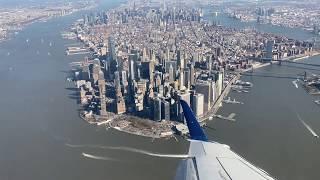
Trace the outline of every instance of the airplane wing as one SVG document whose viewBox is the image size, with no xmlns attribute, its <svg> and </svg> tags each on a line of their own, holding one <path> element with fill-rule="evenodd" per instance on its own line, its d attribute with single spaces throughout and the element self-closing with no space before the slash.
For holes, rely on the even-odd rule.
<svg viewBox="0 0 320 180">
<path fill-rule="evenodd" d="M 181 101 L 181 106 L 182 106 L 189 130 L 191 139 L 190 142 L 189 156 L 193 158 L 182 161 L 178 169 L 176 179 L 193 180 L 275 180 L 268 173 L 250 163 L 243 158 L 239 155 L 232 151 L 229 146 L 215 142 L 208 142 L 207 138 L 204 133 L 194 115 L 192 111 L 186 102 Z"/>
</svg>

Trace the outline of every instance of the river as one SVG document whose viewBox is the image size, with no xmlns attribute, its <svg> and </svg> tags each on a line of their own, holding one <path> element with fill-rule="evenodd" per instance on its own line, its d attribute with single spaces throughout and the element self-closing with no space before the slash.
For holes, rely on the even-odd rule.
<svg viewBox="0 0 320 180">
<path fill-rule="evenodd" d="M 230 17 L 223 13 L 218 13 L 217 16 L 211 16 L 213 15 L 209 13 L 209 10 L 205 10 L 205 16 L 204 18 L 210 22 L 214 22 L 225 27 L 240 29 L 248 28 L 252 28 L 257 30 L 257 31 L 276 34 L 299 40 L 310 40 L 315 37 L 317 37 L 317 36 L 311 33 L 306 31 L 299 28 L 290 28 L 267 24 L 261 24 L 254 22 L 243 22 L 237 19 L 233 18 Z M 220 9 L 214 9 L 214 11 L 221 12 L 223 11 Z"/>
</svg>

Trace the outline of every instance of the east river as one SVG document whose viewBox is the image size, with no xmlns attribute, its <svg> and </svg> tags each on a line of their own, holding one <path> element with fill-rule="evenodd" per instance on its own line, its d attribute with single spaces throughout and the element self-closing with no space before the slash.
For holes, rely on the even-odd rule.
<svg viewBox="0 0 320 180">
<path fill-rule="evenodd" d="M 249 93 L 243 93 L 231 92 L 229 95 L 231 99 L 235 98 L 237 101 L 244 102 L 244 105 L 240 105 L 224 104 L 218 113 L 227 116 L 231 113 L 236 113 L 236 122 L 232 123 L 221 120 L 217 120 L 213 122 L 209 122 L 207 132 L 211 139 L 230 145 L 234 150 L 275 177 L 280 180 L 306 180 L 319 179 L 318 168 L 320 165 L 320 141 L 310 133 L 301 121 L 305 121 L 317 134 L 320 134 L 320 106 L 315 104 L 314 100 L 320 97 L 309 95 L 298 82 L 299 89 L 292 83 L 298 75 L 303 74 L 305 70 L 310 73 L 320 73 L 320 68 L 318 67 L 296 65 L 287 63 L 280 66 L 275 64 L 254 71 L 253 76 L 242 76 L 243 80 L 252 82 L 254 85 Z M 254 23 L 245 23 L 226 16 L 222 14 L 217 18 L 221 25 L 233 28 L 254 28 L 259 31 L 274 33 L 302 40 L 311 39 L 314 35 L 302 30 L 269 25 L 261 25 Z M 320 64 L 320 55 L 299 61 L 303 62 L 316 64 Z"/>
<path fill-rule="evenodd" d="M 23 179 L 28 180 L 68 180 L 73 179 L 82 180 L 121 179 L 144 180 L 158 180 L 173 179 L 179 161 L 175 159 L 153 157 L 143 154 L 126 151 L 118 147 L 129 147 L 162 154 L 179 154 L 186 153 L 188 148 L 188 142 L 180 138 L 176 140 L 157 140 L 127 134 L 113 130 L 89 125 L 78 117 L 77 92 L 72 89 L 72 84 L 66 81 L 70 67 L 69 62 L 82 60 L 83 56 L 64 56 L 65 46 L 76 41 L 63 40 L 60 35 L 60 31 L 65 30 L 85 12 L 81 12 L 72 15 L 32 24 L 8 41 L 0 44 L 0 165 L 0 179 L 17 180 Z M 305 179 L 318 179 L 317 171 L 320 166 L 320 148 L 319 141 L 312 136 L 300 122 L 298 115 L 316 131 L 320 133 L 319 109 L 313 101 L 316 98 L 308 94 L 301 88 L 296 89 L 292 83 L 293 79 L 251 76 L 243 78 L 255 83 L 252 89 L 248 94 L 231 93 L 230 96 L 245 103 L 244 105 L 224 105 L 218 114 L 228 114 L 232 112 L 237 114 L 235 123 L 218 120 L 209 123 L 206 130 L 211 139 L 230 145 L 235 151 L 281 180 L 288 179 L 296 180 Z M 290 74 L 294 77 L 304 69 L 284 65 L 280 66 L 274 65 L 255 71 L 265 73 Z M 314 57 L 306 61 L 318 63 L 319 58 Z M 114 7 L 118 3 L 110 3 L 101 7 Z"/>
</svg>

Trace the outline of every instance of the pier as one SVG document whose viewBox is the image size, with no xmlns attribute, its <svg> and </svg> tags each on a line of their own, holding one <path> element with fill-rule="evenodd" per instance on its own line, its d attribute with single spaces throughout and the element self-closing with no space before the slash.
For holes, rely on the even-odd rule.
<svg viewBox="0 0 320 180">
<path fill-rule="evenodd" d="M 199 118 L 199 121 L 202 125 L 205 124 L 205 121 L 213 117 L 219 109 L 220 106 L 225 97 L 227 96 L 230 91 L 233 84 L 240 78 L 240 74 L 238 73 L 237 73 L 224 89 L 220 96 L 218 98 L 210 109 L 203 117 Z"/>
</svg>

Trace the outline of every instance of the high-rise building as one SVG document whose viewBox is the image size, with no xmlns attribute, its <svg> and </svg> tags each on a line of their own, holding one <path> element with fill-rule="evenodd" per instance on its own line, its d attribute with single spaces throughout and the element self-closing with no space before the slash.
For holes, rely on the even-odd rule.
<svg viewBox="0 0 320 180">
<path fill-rule="evenodd" d="M 193 111 L 195 114 L 195 115 L 199 117 L 203 115 L 204 111 L 204 95 L 202 94 L 197 94 L 193 95 L 193 102 L 192 107 Z"/>
<path fill-rule="evenodd" d="M 208 63 L 207 67 L 209 71 L 212 71 L 212 57 L 211 56 L 207 56 L 207 63 Z"/>
<path fill-rule="evenodd" d="M 107 111 L 106 113 L 106 103 L 105 96 L 106 90 L 105 85 L 105 81 L 104 79 L 100 79 L 99 81 L 98 79 L 98 84 L 100 96 L 100 110 L 99 114 L 102 115 L 106 115 Z"/>
<path fill-rule="evenodd" d="M 184 68 L 184 63 L 183 65 L 184 61 L 183 62 L 182 57 L 181 50 L 177 50 L 177 59 L 178 65 L 180 68 Z"/>
<path fill-rule="evenodd" d="M 212 106 L 215 102 L 218 96 L 217 93 L 218 92 L 217 89 L 216 83 L 217 84 L 215 81 L 209 81 L 211 84 L 211 88 L 210 99 L 210 103 Z"/>
<path fill-rule="evenodd" d="M 274 40 L 269 40 L 267 41 L 266 50 L 266 60 L 270 60 L 269 61 L 273 60 L 273 49 L 275 42 Z"/>
<path fill-rule="evenodd" d="M 119 71 L 115 71 L 114 75 L 115 73 L 115 77 L 114 81 L 115 87 L 116 89 L 120 89 L 121 87 L 120 80 L 120 76 Z"/>
<path fill-rule="evenodd" d="M 188 89 L 190 89 L 190 70 L 188 69 L 184 69 L 184 73 L 183 71 L 184 75 L 184 86 Z"/>
<path fill-rule="evenodd" d="M 190 74 L 190 84 L 192 87 L 195 83 L 195 73 L 194 66 L 191 62 L 191 64 L 189 64 Z"/>
<path fill-rule="evenodd" d="M 210 97 L 211 99 L 212 90 L 211 83 L 207 81 L 200 81 L 196 83 L 195 86 L 196 93 L 199 93 L 205 95 L 203 96 L 207 98 L 204 99 L 204 113 L 208 112 L 208 111 L 211 106 L 211 101 Z"/>
<path fill-rule="evenodd" d="M 91 82 L 95 85 L 96 85 L 99 79 L 99 74 L 101 70 L 100 66 L 96 64 L 93 64 L 92 74 L 93 82 Z"/>
<path fill-rule="evenodd" d="M 185 80 L 184 79 L 184 75 L 183 70 L 182 68 L 179 74 L 179 90 L 184 90 L 185 86 L 184 85 Z"/>
<path fill-rule="evenodd" d="M 173 72 L 172 74 L 174 81 L 177 76 L 176 72 L 177 70 L 177 62 L 175 61 L 168 61 L 166 62 L 165 63 L 165 72 L 169 74 L 170 76 L 170 67 L 172 67 L 172 72 Z"/>
<path fill-rule="evenodd" d="M 141 75 L 141 78 L 146 79 L 152 80 L 151 79 L 153 78 L 154 66 L 154 62 L 152 61 L 143 61 L 142 60 L 140 69 L 141 73 L 140 71 Z"/>
<path fill-rule="evenodd" d="M 164 100 L 162 100 L 161 103 L 161 109 L 162 119 L 166 120 L 170 120 L 170 103 L 168 101 Z"/>
<path fill-rule="evenodd" d="M 129 77 L 131 81 L 135 80 L 135 72 L 136 70 L 134 61 L 130 58 L 131 60 L 130 59 L 129 70 Z"/>
<path fill-rule="evenodd" d="M 172 64 L 170 64 L 169 69 L 169 82 L 171 82 L 175 81 L 174 72 L 174 70 Z"/>
<path fill-rule="evenodd" d="M 109 56 L 111 60 L 116 60 L 116 53 L 115 44 L 114 40 L 112 36 L 111 35 L 108 39 L 108 46 Z"/>
<path fill-rule="evenodd" d="M 90 80 L 91 76 L 90 78 L 90 73 L 89 66 L 87 65 L 85 66 L 84 66 L 82 71 L 81 78 L 82 79 L 87 81 Z"/>
<path fill-rule="evenodd" d="M 192 95 L 188 92 L 182 92 L 176 96 L 178 96 L 179 107 L 178 110 L 178 120 L 182 122 L 184 122 L 185 118 L 184 117 L 183 110 L 180 103 L 180 100 L 184 100 L 190 107 L 190 95 Z"/>
<path fill-rule="evenodd" d="M 155 99 L 154 97 L 153 104 L 154 120 L 157 121 L 161 121 L 162 117 L 161 119 L 162 115 L 161 117 L 161 99 L 157 97 Z"/>
<path fill-rule="evenodd" d="M 223 88 L 223 82 L 224 76 L 224 72 L 218 72 L 216 75 L 215 83 L 216 87 L 216 95 L 217 97 L 221 95 Z"/>
<path fill-rule="evenodd" d="M 122 71 L 121 74 L 121 82 L 123 86 L 127 86 L 128 85 L 127 72 L 126 71 Z"/>
<path fill-rule="evenodd" d="M 126 112 L 125 100 L 124 99 L 122 96 L 118 96 L 116 100 L 116 106 L 117 110 L 116 108 L 117 114 L 122 114 Z"/>
</svg>

